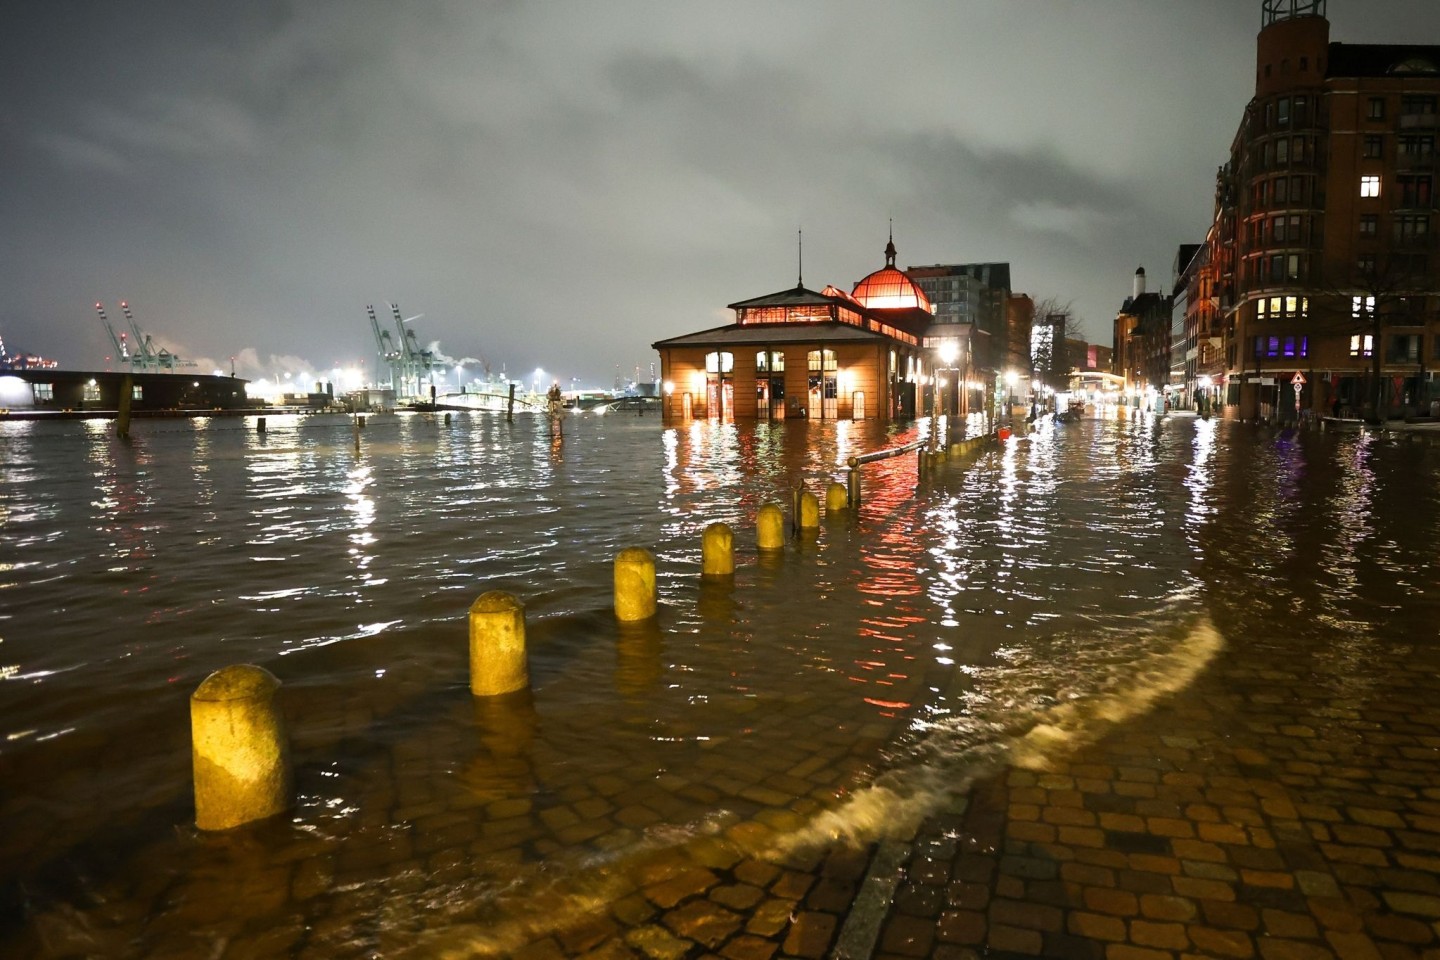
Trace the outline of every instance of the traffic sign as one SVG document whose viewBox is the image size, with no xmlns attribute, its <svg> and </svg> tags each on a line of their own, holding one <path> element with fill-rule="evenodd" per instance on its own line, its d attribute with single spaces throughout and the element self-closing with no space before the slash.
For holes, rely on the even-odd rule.
<svg viewBox="0 0 1440 960">
<path fill-rule="evenodd" d="M 1292 385 L 1297 387 L 1303 385 L 1307 382 L 1302 372 L 1297 370 L 1291 380 Z"/>
</svg>

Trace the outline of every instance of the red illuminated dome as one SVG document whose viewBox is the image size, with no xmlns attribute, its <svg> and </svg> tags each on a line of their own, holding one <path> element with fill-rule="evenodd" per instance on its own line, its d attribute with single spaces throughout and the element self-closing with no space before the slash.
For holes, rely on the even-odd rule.
<svg viewBox="0 0 1440 960">
<path fill-rule="evenodd" d="M 863 305 L 871 309 L 919 309 L 932 314 L 934 310 L 925 293 L 902 271 L 895 267 L 896 250 L 891 237 L 885 250 L 886 266 L 858 281 L 851 295 Z"/>
</svg>

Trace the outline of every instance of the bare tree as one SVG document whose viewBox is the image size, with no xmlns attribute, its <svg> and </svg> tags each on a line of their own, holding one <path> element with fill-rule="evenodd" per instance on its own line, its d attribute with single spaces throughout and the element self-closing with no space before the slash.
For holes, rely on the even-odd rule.
<svg viewBox="0 0 1440 960">
<path fill-rule="evenodd" d="M 1078 319 L 1073 314 L 1071 301 L 1060 302 L 1057 297 L 1046 297 L 1035 301 L 1030 328 L 1039 335 L 1032 335 L 1031 364 L 1033 379 L 1056 390 L 1064 390 L 1068 386 L 1070 373 L 1075 366 L 1076 357 L 1072 357 L 1071 341 L 1084 339 Z"/>
<path fill-rule="evenodd" d="M 1364 390 L 1365 403 L 1364 417 L 1372 422 L 1383 422 L 1388 411 L 1385 380 L 1382 374 L 1383 352 L 1389 333 L 1396 327 L 1423 326 L 1426 289 L 1422 258 L 1418 259 L 1404 253 L 1388 253 L 1361 259 L 1336 282 L 1321 284 L 1319 302 L 1311 304 L 1311 315 L 1319 331 L 1333 335 L 1349 335 L 1354 339 L 1351 351 L 1369 359 Z M 1424 379 L 1424 353 L 1422 349 L 1416 353 L 1420 377 Z"/>
</svg>

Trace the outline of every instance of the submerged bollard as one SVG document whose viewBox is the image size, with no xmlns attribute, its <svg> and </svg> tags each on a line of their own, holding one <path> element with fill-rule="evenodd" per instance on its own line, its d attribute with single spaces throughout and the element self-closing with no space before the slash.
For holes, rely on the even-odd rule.
<svg viewBox="0 0 1440 960">
<path fill-rule="evenodd" d="M 860 504 L 861 488 L 860 468 L 858 458 L 853 456 L 849 458 L 848 493 L 848 501 L 851 509 L 858 509 Z"/>
<path fill-rule="evenodd" d="M 839 512 L 848 506 L 848 497 L 845 485 L 838 482 L 832 482 L 827 486 L 826 495 L 826 508 L 827 514 Z"/>
<path fill-rule="evenodd" d="M 702 577 L 722 577 L 734 575 L 733 533 L 730 527 L 722 521 L 708 524 L 704 531 L 702 541 Z"/>
<path fill-rule="evenodd" d="M 452 414 L 449 412 L 445 412 L 443 419 L 443 423 L 447 426 L 451 425 L 452 419 Z"/>
<path fill-rule="evenodd" d="M 614 563 L 614 605 L 617 618 L 623 622 L 642 621 L 654 616 L 657 608 L 655 562 L 653 554 L 645 548 L 633 547 L 621 551 L 616 557 Z"/>
<path fill-rule="evenodd" d="M 267 421 L 265 417 L 258 417 L 256 425 L 257 433 L 262 435 L 267 432 Z"/>
<path fill-rule="evenodd" d="M 757 533 L 757 546 L 759 550 L 770 551 L 783 549 L 785 542 L 783 513 L 778 505 L 771 503 L 760 507 L 756 517 Z"/>
<path fill-rule="evenodd" d="M 526 649 L 524 606 L 515 595 L 502 591 L 489 591 L 477 598 L 469 609 L 470 690 L 474 696 L 494 696 L 527 688 L 529 683 Z"/>
<path fill-rule="evenodd" d="M 253 665 L 235 665 L 218 670 L 205 679 L 190 697 L 194 791 L 197 827 L 202 830 L 225 830 L 277 814 L 290 807 L 292 782 L 288 738 L 275 696 L 281 683 L 268 671 Z"/>
<path fill-rule="evenodd" d="M 800 496 L 799 521 L 800 530 L 814 530 L 819 528 L 819 504 L 816 495 L 808 491 L 803 491 Z"/>
</svg>

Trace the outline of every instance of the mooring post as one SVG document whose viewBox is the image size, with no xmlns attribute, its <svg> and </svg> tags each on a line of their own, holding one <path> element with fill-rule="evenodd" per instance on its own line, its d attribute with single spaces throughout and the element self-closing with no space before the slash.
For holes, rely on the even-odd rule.
<svg viewBox="0 0 1440 960">
<path fill-rule="evenodd" d="M 616 557 L 614 563 L 614 605 L 617 618 L 623 622 L 643 621 L 655 616 L 657 607 L 655 561 L 653 554 L 645 548 L 633 547 L 622 550 Z"/>
<path fill-rule="evenodd" d="M 762 551 L 772 551 L 783 550 L 785 542 L 783 513 L 777 504 L 769 503 L 759 507 L 756 518 L 757 538 L 757 548 Z"/>
<path fill-rule="evenodd" d="M 133 386 L 132 376 L 127 374 L 122 377 L 117 406 L 117 436 L 123 440 L 129 439 Z"/>
<path fill-rule="evenodd" d="M 859 509 L 861 492 L 860 467 L 858 457 L 849 457 L 848 496 L 850 509 Z"/>
<path fill-rule="evenodd" d="M 729 526 L 722 522 L 713 522 L 705 528 L 702 539 L 702 578 L 727 577 L 734 574 L 733 532 Z"/>
<path fill-rule="evenodd" d="M 265 417 L 258 417 L 257 420 L 256 426 L 258 434 L 263 435 L 267 433 L 267 421 Z"/>
<path fill-rule="evenodd" d="M 512 381 L 509 386 L 507 405 L 507 422 L 513 422 L 513 414 L 515 398 L 515 385 Z"/>
<path fill-rule="evenodd" d="M 471 694 L 478 697 L 494 696 L 524 689 L 529 686 L 524 605 L 515 595 L 502 591 L 488 591 L 472 602 L 468 615 Z"/>
<path fill-rule="evenodd" d="M 190 696 L 194 790 L 197 827 L 202 830 L 223 830 L 278 814 L 290 806 L 292 778 L 288 737 L 276 698 L 281 683 L 263 667 L 236 664 L 211 673 Z"/>
<path fill-rule="evenodd" d="M 802 491 L 800 495 L 799 512 L 798 510 L 799 520 L 798 525 L 801 532 L 809 532 L 819 530 L 819 503 L 816 495 L 808 491 Z"/>
</svg>

